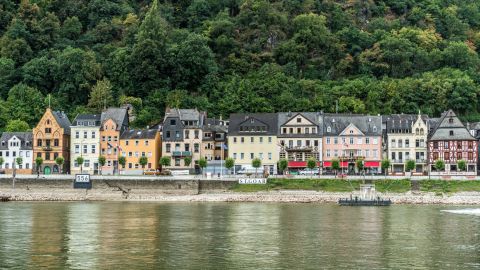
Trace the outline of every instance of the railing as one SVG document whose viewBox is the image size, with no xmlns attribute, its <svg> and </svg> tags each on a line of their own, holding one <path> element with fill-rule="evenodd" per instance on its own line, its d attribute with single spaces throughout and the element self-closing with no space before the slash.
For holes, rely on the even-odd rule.
<svg viewBox="0 0 480 270">
<path fill-rule="evenodd" d="M 50 146 L 44 146 L 41 148 L 45 151 L 52 151 L 52 147 Z"/>
<path fill-rule="evenodd" d="M 312 151 L 313 149 L 313 147 L 311 146 L 285 146 L 285 150 L 288 151 Z"/>
<path fill-rule="evenodd" d="M 192 153 L 189 151 L 173 151 L 172 154 L 173 157 L 177 157 L 192 156 Z"/>
</svg>

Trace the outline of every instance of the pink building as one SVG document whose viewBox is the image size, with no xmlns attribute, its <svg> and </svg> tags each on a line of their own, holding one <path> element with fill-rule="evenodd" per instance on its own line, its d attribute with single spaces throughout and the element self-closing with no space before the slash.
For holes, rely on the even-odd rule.
<svg viewBox="0 0 480 270">
<path fill-rule="evenodd" d="M 331 171 L 332 160 L 339 159 L 343 172 L 353 173 L 357 172 L 355 164 L 358 159 L 364 160 L 365 173 L 377 173 L 381 172 L 382 146 L 382 122 L 380 116 L 359 115 L 337 114 L 325 114 L 324 119 L 323 152 L 323 166 L 325 171 Z"/>
</svg>

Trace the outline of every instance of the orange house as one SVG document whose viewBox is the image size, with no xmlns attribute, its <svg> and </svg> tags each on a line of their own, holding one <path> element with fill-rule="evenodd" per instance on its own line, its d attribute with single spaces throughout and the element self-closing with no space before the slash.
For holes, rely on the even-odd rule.
<svg viewBox="0 0 480 270">
<path fill-rule="evenodd" d="M 118 164 L 118 157 L 120 153 L 120 136 L 128 127 L 128 114 L 127 109 L 121 108 L 109 108 L 101 114 L 100 142 L 101 156 L 104 156 L 106 160 L 105 166 L 102 167 L 102 174 L 117 174 L 119 169 Z"/>
<path fill-rule="evenodd" d="M 69 173 L 70 157 L 70 126 L 71 124 L 65 112 L 53 111 L 48 107 L 46 111 L 35 128 L 33 128 L 33 147 L 34 165 L 36 157 L 40 157 L 43 159 L 43 163 L 39 169 L 43 174 L 62 173 Z M 60 167 L 55 162 L 56 157 L 64 157 L 64 164 Z M 36 172 L 37 168 L 33 170 Z"/>
<path fill-rule="evenodd" d="M 126 164 L 120 168 L 122 174 L 133 175 L 142 175 L 144 170 L 140 164 L 139 161 L 141 157 L 147 157 L 147 165 L 145 166 L 145 170 L 159 170 L 160 168 L 159 162 L 161 151 L 161 136 L 159 131 L 155 129 L 151 129 L 147 130 L 128 130 L 123 132 L 120 139 L 120 143 L 121 155 L 125 157 L 126 161 Z"/>
</svg>

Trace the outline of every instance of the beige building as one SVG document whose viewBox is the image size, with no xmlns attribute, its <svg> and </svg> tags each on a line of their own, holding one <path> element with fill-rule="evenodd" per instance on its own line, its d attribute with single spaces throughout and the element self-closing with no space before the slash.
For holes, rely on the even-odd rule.
<svg viewBox="0 0 480 270">
<path fill-rule="evenodd" d="M 84 173 L 93 174 L 97 174 L 99 170 L 98 158 L 100 154 L 100 114 L 79 114 L 74 120 L 71 127 L 71 147 L 70 154 L 71 152 L 70 166 L 72 174 Z M 84 161 L 82 166 L 76 162 L 78 157 L 82 157 Z"/>
<path fill-rule="evenodd" d="M 271 174 L 277 173 L 277 163 L 279 158 L 278 151 L 278 141 L 277 137 L 278 125 L 278 118 L 276 113 L 243 113 L 239 114 L 234 114 L 230 115 L 228 138 L 228 155 L 235 160 L 236 170 L 237 173 L 248 172 L 254 172 L 252 165 L 253 158 L 258 158 L 262 161 L 262 169 Z"/>
<path fill-rule="evenodd" d="M 411 115 L 397 114 L 383 117 L 386 132 L 387 158 L 390 160 L 391 166 L 390 172 L 396 174 L 401 173 L 403 174 L 406 170 L 406 162 L 409 160 L 414 160 L 416 164 L 415 173 L 425 173 L 428 171 L 427 162 L 427 138 L 429 128 L 427 122 L 427 116 L 419 114 L 417 115 Z"/>
</svg>

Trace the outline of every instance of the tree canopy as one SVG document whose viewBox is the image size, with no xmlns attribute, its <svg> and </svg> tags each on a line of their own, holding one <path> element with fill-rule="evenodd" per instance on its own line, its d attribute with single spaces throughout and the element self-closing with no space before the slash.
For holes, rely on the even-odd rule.
<svg viewBox="0 0 480 270">
<path fill-rule="evenodd" d="M 44 99 L 50 93 L 54 109 L 66 111 L 73 118 L 77 112 L 97 112 L 105 105 L 123 105 L 126 99 L 134 102 L 136 119 L 131 125 L 141 127 L 161 121 L 165 107 L 180 106 L 207 110 L 210 115 L 227 117 L 231 112 L 317 111 L 334 112 L 338 102 L 338 112 L 365 113 L 416 113 L 420 110 L 435 117 L 450 107 L 469 120 L 480 120 L 480 57 L 480 2 L 472 1 L 429 0 L 407 1 L 247 0 L 223 1 L 201 0 L 167 1 L 95 0 L 0 1 L 0 131 L 4 131 L 9 120 L 21 120 L 32 126 L 37 122 L 46 106 Z"/>
</svg>

